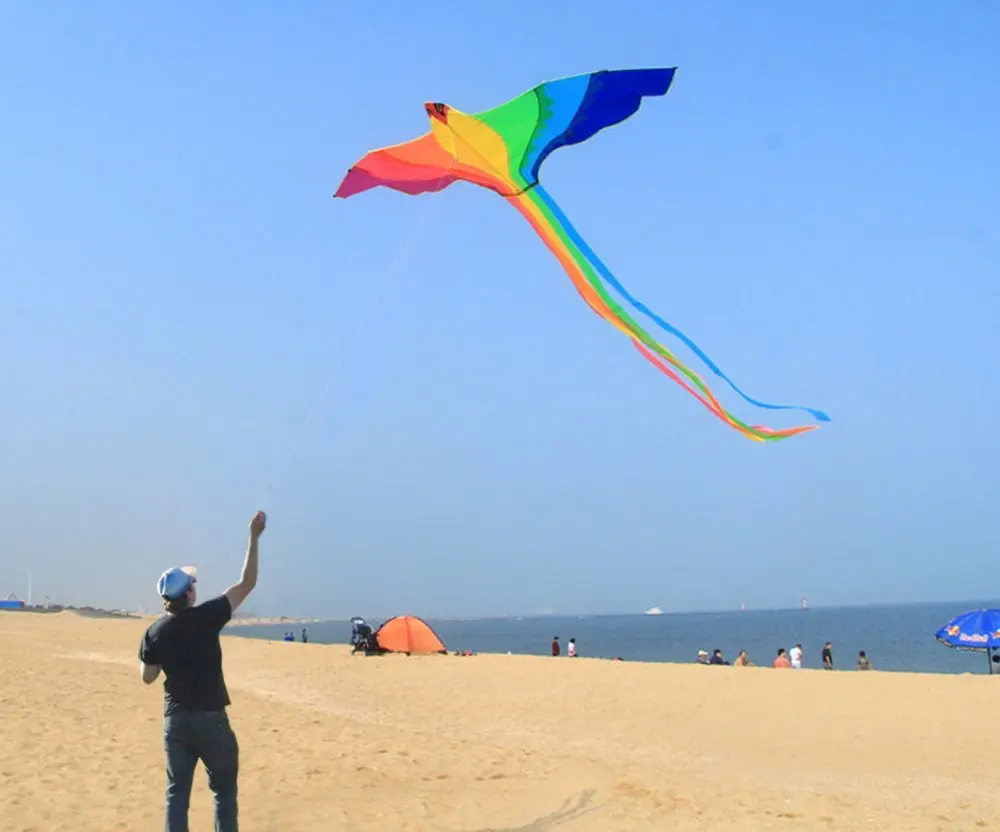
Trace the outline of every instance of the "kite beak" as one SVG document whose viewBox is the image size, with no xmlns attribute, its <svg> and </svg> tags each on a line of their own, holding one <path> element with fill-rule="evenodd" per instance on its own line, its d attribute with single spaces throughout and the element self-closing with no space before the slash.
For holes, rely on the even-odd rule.
<svg viewBox="0 0 1000 832">
<path fill-rule="evenodd" d="M 441 122 L 447 125 L 447 116 L 449 109 L 447 105 L 435 102 L 428 102 L 424 104 L 425 110 L 428 116 Z"/>
</svg>

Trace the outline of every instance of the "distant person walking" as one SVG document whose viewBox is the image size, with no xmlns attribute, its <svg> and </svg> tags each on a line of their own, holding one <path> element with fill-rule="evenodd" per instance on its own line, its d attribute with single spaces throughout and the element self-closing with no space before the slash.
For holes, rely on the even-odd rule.
<svg viewBox="0 0 1000 832">
<path fill-rule="evenodd" d="M 194 567 L 171 568 L 162 574 L 157 586 L 166 614 L 148 627 L 142 638 L 139 653 L 142 681 L 149 685 L 164 671 L 164 741 L 166 757 L 166 832 L 188 832 L 188 812 L 194 773 L 199 758 L 203 762 L 214 797 L 215 832 L 238 832 L 238 744 L 226 711 L 230 700 L 223 676 L 220 632 L 256 585 L 258 574 L 258 541 L 266 526 L 266 515 L 259 511 L 250 522 L 248 544 L 240 580 L 220 595 L 196 607 L 196 571 Z"/>
<path fill-rule="evenodd" d="M 557 657 L 559 656 L 561 652 L 559 640 L 559 636 L 555 636 L 552 641 L 551 650 L 552 656 Z"/>
<path fill-rule="evenodd" d="M 824 670 L 833 670 L 832 642 L 827 641 L 822 652 L 822 665 Z"/>
<path fill-rule="evenodd" d="M 792 669 L 801 669 L 804 651 L 801 644 L 796 644 L 789 652 L 789 659 Z"/>
</svg>

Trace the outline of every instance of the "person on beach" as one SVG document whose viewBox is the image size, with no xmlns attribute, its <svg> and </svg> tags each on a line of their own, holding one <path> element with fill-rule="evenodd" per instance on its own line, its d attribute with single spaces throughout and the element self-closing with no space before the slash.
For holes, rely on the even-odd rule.
<svg viewBox="0 0 1000 832">
<path fill-rule="evenodd" d="M 567 649 L 567 655 L 572 658 L 577 656 L 577 651 L 575 638 L 570 638 Z"/>
<path fill-rule="evenodd" d="M 859 652 L 856 664 L 856 669 L 859 671 L 868 671 L 872 669 L 872 664 L 865 651 L 861 650 Z"/>
<path fill-rule="evenodd" d="M 733 664 L 734 667 L 751 667 L 755 665 L 749 660 L 746 650 L 742 649 L 738 651 L 738 655 Z"/>
<path fill-rule="evenodd" d="M 787 656 L 785 648 L 778 648 L 777 655 L 772 665 L 773 668 L 792 668 Z"/>
<path fill-rule="evenodd" d="M 724 657 L 721 649 L 716 648 L 709 660 L 709 664 L 714 665 L 729 665 L 729 662 Z"/>
<path fill-rule="evenodd" d="M 833 670 L 832 643 L 828 641 L 825 645 L 822 652 L 822 665 L 824 670 Z"/>
<path fill-rule="evenodd" d="M 789 659 L 792 669 L 802 669 L 802 661 L 804 652 L 801 644 L 797 644 L 789 651 Z"/>
<path fill-rule="evenodd" d="M 225 710 L 231 703 L 223 676 L 220 632 L 256 585 L 258 574 L 258 541 L 266 526 L 266 515 L 259 511 L 250 522 L 248 544 L 240 580 L 220 595 L 196 607 L 196 571 L 194 567 L 171 568 L 162 574 L 157 586 L 166 614 L 148 627 L 141 640 L 139 654 L 142 682 L 152 684 L 164 671 L 164 742 L 166 757 L 166 832 L 187 832 L 189 803 L 195 769 L 200 758 L 205 767 L 214 800 L 215 832 L 238 832 L 238 742 Z"/>
<path fill-rule="evenodd" d="M 552 656 L 557 657 L 559 656 L 561 651 L 560 649 L 559 636 L 554 636 L 551 647 Z"/>
</svg>

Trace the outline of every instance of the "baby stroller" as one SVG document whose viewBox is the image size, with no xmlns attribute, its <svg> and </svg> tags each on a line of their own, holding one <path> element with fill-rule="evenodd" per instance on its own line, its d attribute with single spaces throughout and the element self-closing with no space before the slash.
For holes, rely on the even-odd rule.
<svg viewBox="0 0 1000 832">
<path fill-rule="evenodd" d="M 372 628 L 360 617 L 354 617 L 351 619 L 352 629 L 351 641 L 352 649 L 352 655 L 362 651 L 366 655 L 378 654 L 379 650 Z"/>
</svg>

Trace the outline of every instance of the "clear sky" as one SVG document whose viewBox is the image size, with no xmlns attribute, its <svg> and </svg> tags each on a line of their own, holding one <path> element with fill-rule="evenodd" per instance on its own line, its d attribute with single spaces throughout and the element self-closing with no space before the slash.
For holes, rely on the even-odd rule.
<svg viewBox="0 0 1000 832">
<path fill-rule="evenodd" d="M 1000 5 L 994 2 L 696 3 L 526 3 L 352 3 L 123 3 L 6 3 L 0 10 L 0 375 L 0 594 L 33 592 L 62 602 L 156 607 L 155 580 L 169 564 L 198 563 L 203 594 L 221 590 L 239 574 L 247 523 L 258 506 L 269 512 L 259 588 L 246 607 L 259 613 L 460 615 L 754 607 L 964 598 L 996 594 L 997 512 L 1000 213 Z M 346 169 L 366 151 L 425 133 L 424 100 L 442 100 L 470 113 L 499 104 L 542 81 L 601 68 L 678 66 L 674 87 L 622 125 L 549 157 L 541 177 L 572 221 L 630 290 L 692 337 L 752 396 L 827 410 L 833 423 L 803 437 L 761 446 L 730 430 L 640 358 L 621 334 L 590 312 L 529 226 L 497 196 L 464 184 L 421 198 L 379 189 L 342 202 L 331 197 Z M 755 409 L 714 385 L 741 417 L 781 427 L 799 420 Z"/>
</svg>

